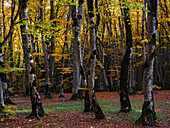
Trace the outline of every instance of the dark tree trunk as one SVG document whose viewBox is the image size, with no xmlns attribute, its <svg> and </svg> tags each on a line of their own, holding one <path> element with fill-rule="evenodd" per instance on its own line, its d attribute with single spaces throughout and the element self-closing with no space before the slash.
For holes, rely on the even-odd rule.
<svg viewBox="0 0 170 128">
<path fill-rule="evenodd" d="M 132 37 L 131 24 L 130 19 L 129 8 L 127 7 L 125 8 L 124 9 L 124 19 L 126 31 L 126 50 L 121 67 L 120 78 L 120 93 L 119 91 L 121 106 L 121 110 L 119 111 L 123 112 L 127 112 L 131 111 L 131 106 L 129 98 L 128 85 L 128 75 L 130 62 L 132 51 Z M 124 6 L 126 6 L 125 4 Z"/>
<path fill-rule="evenodd" d="M 9 50 L 10 64 L 10 68 L 14 67 L 13 66 L 13 45 L 12 44 L 13 40 L 12 35 L 13 37 L 13 32 L 11 32 L 9 43 Z M 15 0 L 12 0 L 11 7 L 11 25 L 13 22 L 13 18 L 15 10 Z M 12 77 L 13 73 L 11 71 L 9 75 L 10 77 L 9 82 L 9 86 L 11 89 L 13 82 L 13 78 Z"/>
<path fill-rule="evenodd" d="M 50 61 L 49 65 L 50 73 L 49 71 L 50 78 L 50 82 L 53 86 L 53 82 L 54 70 L 54 64 L 55 56 L 50 56 Z M 50 0 L 50 5 L 51 9 L 50 20 L 53 20 L 54 18 L 54 1 L 52 0 Z M 53 54 L 55 53 L 55 43 L 54 36 L 52 36 L 51 39 L 51 47 L 50 48 L 51 52 L 50 50 L 51 54 Z M 54 25 L 51 26 L 54 27 Z M 53 28 L 52 31 L 54 31 Z"/>
</svg>

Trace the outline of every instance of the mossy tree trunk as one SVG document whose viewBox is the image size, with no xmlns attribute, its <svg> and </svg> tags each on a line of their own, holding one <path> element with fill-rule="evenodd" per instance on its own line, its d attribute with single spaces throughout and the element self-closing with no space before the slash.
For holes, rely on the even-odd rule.
<svg viewBox="0 0 170 128">
<path fill-rule="evenodd" d="M 147 23 L 148 39 L 147 52 L 146 61 L 144 65 L 143 82 L 144 103 L 143 106 L 142 110 L 142 114 L 138 120 L 137 119 L 136 124 L 148 125 L 150 126 L 155 125 L 156 121 L 156 113 L 154 109 L 153 92 L 152 86 L 153 80 L 153 67 L 155 55 L 155 49 L 157 33 L 158 21 L 158 6 L 159 0 L 148 0 L 147 2 L 149 13 L 148 11 Z"/>
</svg>

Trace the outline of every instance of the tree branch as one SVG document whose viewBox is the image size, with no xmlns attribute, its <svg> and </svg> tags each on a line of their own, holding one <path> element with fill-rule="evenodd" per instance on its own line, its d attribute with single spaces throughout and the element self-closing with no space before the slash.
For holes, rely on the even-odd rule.
<svg viewBox="0 0 170 128">
<path fill-rule="evenodd" d="M 20 12 L 21 8 L 21 6 L 19 6 L 17 13 L 14 18 L 13 22 L 11 24 L 10 29 L 7 35 L 4 39 L 0 44 L 0 48 L 1 50 L 2 46 L 6 44 L 6 42 L 10 36 L 14 28 L 15 22 Z"/>
</svg>

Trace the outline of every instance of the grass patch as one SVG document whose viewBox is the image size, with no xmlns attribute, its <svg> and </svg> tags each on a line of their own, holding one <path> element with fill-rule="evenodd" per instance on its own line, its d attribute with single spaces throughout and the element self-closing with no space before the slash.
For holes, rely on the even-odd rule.
<svg viewBox="0 0 170 128">
<path fill-rule="evenodd" d="M 130 120 L 136 121 L 140 116 L 142 111 L 143 101 L 139 100 L 131 100 L 132 110 L 130 113 L 118 113 L 120 109 L 120 101 L 118 100 L 98 100 L 98 102 L 100 105 L 103 111 L 107 117 L 112 117 L 117 119 Z M 68 112 L 83 111 L 84 109 L 84 102 L 78 102 L 72 101 L 74 102 L 64 103 L 50 104 L 44 105 L 44 109 L 46 113 L 50 114 L 54 114 L 58 112 L 60 113 L 63 112 Z M 168 104 L 160 103 L 155 103 L 155 110 L 167 110 L 169 109 L 169 105 Z M 162 113 L 158 113 L 157 111 L 157 119 L 160 120 L 168 118 L 168 115 Z M 22 110 L 18 111 L 21 113 L 30 113 L 32 109 L 27 107 Z"/>
</svg>

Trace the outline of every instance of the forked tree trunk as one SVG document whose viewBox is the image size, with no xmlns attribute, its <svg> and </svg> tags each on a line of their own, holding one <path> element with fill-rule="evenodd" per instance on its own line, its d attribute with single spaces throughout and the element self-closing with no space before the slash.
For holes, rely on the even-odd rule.
<svg viewBox="0 0 170 128">
<path fill-rule="evenodd" d="M 90 57 L 89 62 L 88 77 L 88 81 L 89 95 L 90 107 L 94 113 L 95 114 L 95 118 L 98 119 L 104 119 L 105 117 L 95 97 L 95 94 L 93 88 L 94 90 L 94 82 L 95 84 L 94 80 L 95 74 L 96 58 L 96 43 L 95 45 L 96 37 L 95 32 L 94 19 L 94 15 L 93 0 L 87 0 L 88 11 L 89 16 L 90 30 L 89 28 L 90 32 L 90 45 L 91 43 L 90 50 Z"/>
<path fill-rule="evenodd" d="M 119 91 L 121 106 L 121 110 L 119 111 L 123 112 L 127 112 L 131 111 L 131 106 L 129 98 L 128 89 L 128 75 L 130 62 L 132 51 L 132 37 L 131 24 L 130 20 L 129 7 L 128 7 L 125 4 L 122 6 L 126 6 L 124 9 L 124 19 L 126 31 L 126 50 L 121 67 L 120 78 L 120 93 Z"/>
<path fill-rule="evenodd" d="M 152 86 L 153 80 L 153 68 L 155 52 L 155 47 L 157 34 L 158 20 L 158 6 L 159 0 L 148 0 L 147 3 L 149 12 L 148 13 L 147 25 L 148 37 L 148 41 L 147 52 L 146 61 L 144 67 L 143 86 L 144 98 L 144 102 L 142 110 L 142 114 L 140 117 L 136 122 L 136 124 L 148 125 L 150 126 L 155 125 L 156 121 L 156 114 L 154 109 L 153 92 Z"/>
<path fill-rule="evenodd" d="M 27 72 L 28 80 L 29 81 L 27 81 L 30 86 L 30 94 L 32 106 L 32 112 L 25 118 L 36 117 L 38 120 L 39 118 L 39 116 L 44 116 L 45 114 L 44 110 L 43 109 L 39 93 L 37 90 L 36 85 L 36 80 L 35 69 L 33 65 L 33 59 L 30 53 L 30 44 L 28 34 L 25 34 L 26 29 L 27 31 L 27 26 L 23 24 L 23 25 L 20 26 L 22 39 L 23 45 L 24 55 L 25 67 Z M 22 5 L 20 15 L 20 20 L 26 20 L 27 18 L 27 0 L 20 0 L 19 3 L 21 7 L 21 3 Z"/>
</svg>

